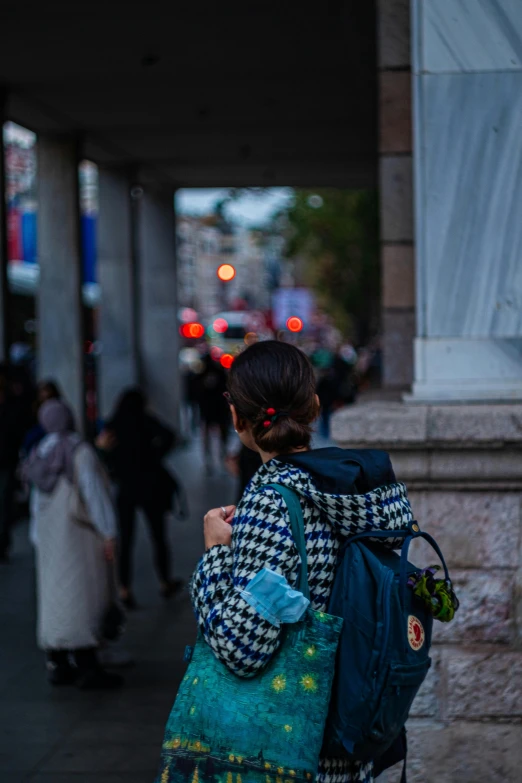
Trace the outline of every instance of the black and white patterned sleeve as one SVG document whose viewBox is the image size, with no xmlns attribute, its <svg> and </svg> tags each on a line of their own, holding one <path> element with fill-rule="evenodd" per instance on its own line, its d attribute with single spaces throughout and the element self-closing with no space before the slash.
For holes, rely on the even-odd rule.
<svg viewBox="0 0 522 783">
<path fill-rule="evenodd" d="M 241 592 L 262 568 L 268 568 L 281 574 L 294 586 L 298 574 L 299 556 L 292 537 L 288 512 L 284 501 L 280 494 L 271 488 L 265 487 L 243 500 L 234 519 L 232 547 L 220 546 L 212 547 L 200 560 L 192 581 L 192 598 L 201 631 L 216 655 L 230 670 L 243 677 L 253 676 L 266 665 L 279 647 L 281 628 L 268 621 L 241 596 Z"/>
</svg>

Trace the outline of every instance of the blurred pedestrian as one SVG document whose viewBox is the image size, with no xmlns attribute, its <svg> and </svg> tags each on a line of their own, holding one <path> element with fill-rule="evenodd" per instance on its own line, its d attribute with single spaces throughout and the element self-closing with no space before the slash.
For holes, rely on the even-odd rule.
<svg viewBox="0 0 522 783">
<path fill-rule="evenodd" d="M 47 434 L 40 422 L 38 418 L 40 409 L 44 403 L 50 400 L 62 400 L 61 390 L 55 382 L 51 380 L 43 380 L 37 385 L 36 398 L 34 405 L 34 412 L 32 425 L 26 434 L 21 449 L 21 459 L 24 460 L 28 458 L 34 450 Z M 31 488 L 28 484 L 22 482 L 22 489 L 29 494 L 28 501 L 28 515 L 30 519 L 29 532 L 29 538 L 32 544 L 36 546 L 36 525 L 35 496 L 36 490 Z"/>
<path fill-rule="evenodd" d="M 14 516 L 14 502 L 16 483 L 16 475 L 19 458 L 19 453 L 24 435 L 29 425 L 30 397 L 27 387 L 23 384 L 23 380 L 19 373 L 14 376 L 10 374 L 6 365 L 1 365 L 0 370 L 0 562 L 8 560 L 11 544 L 11 534 Z"/>
<path fill-rule="evenodd" d="M 182 587 L 182 581 L 171 579 L 171 559 L 166 534 L 166 514 L 172 508 L 173 496 L 177 489 L 177 483 L 164 466 L 163 461 L 175 444 L 175 433 L 146 411 L 146 398 L 140 389 L 132 388 L 123 392 L 112 417 L 96 441 L 96 445 L 104 452 L 107 465 L 117 488 L 117 506 L 120 541 L 119 574 L 121 599 L 128 608 L 136 608 L 136 603 L 132 590 L 132 559 L 137 509 L 141 508 L 145 514 L 153 544 L 156 570 L 159 578 L 161 595 L 167 599 Z"/>
<path fill-rule="evenodd" d="M 30 413 L 35 397 L 35 388 L 31 377 L 26 367 L 18 365 L 16 366 L 11 366 L 8 371 L 8 379 L 10 391 L 13 398 L 19 407 L 26 415 Z"/>
<path fill-rule="evenodd" d="M 322 348 L 311 356 L 312 362 L 316 368 L 317 380 L 317 393 L 321 404 L 320 427 L 320 435 L 327 440 L 330 436 L 330 422 L 332 414 L 339 406 L 355 403 L 356 395 L 356 387 L 354 375 L 354 367 L 357 355 L 351 344 L 347 343 L 337 348 L 335 352 Z"/>
<path fill-rule="evenodd" d="M 49 400 L 54 399 L 62 400 L 62 393 L 57 383 L 52 380 L 44 380 L 39 382 L 37 386 L 34 416 L 33 424 L 28 431 L 25 436 L 22 447 L 22 456 L 27 457 L 38 443 L 44 438 L 46 433 L 38 420 L 38 412 L 42 405 Z"/>
<path fill-rule="evenodd" d="M 97 648 L 102 636 L 103 621 L 111 603 L 112 571 L 115 552 L 116 521 L 105 473 L 94 449 L 75 433 L 72 412 L 63 401 L 52 399 L 42 405 L 39 412 L 39 421 L 46 434 L 23 465 L 22 476 L 34 486 L 34 509 L 36 525 L 36 561 L 38 624 L 37 632 L 39 645 L 46 653 L 49 682 L 54 685 L 78 684 L 81 689 L 110 689 L 122 685 L 122 677 L 106 672 L 97 659 Z"/>
<path fill-rule="evenodd" d="M 354 348 L 350 343 L 346 343 L 339 348 L 334 359 L 333 366 L 337 381 L 336 407 L 352 404 L 356 401 L 357 389 L 355 378 L 355 364 L 357 359 L 357 355 Z"/>
<path fill-rule="evenodd" d="M 191 436 L 197 433 L 199 422 L 198 387 L 198 375 L 193 367 L 188 366 L 183 376 L 183 383 L 184 403 L 186 414 L 186 420 L 185 435 Z"/>
<path fill-rule="evenodd" d="M 358 382 L 359 390 L 364 391 L 377 387 L 380 383 L 382 371 L 382 354 L 380 337 L 378 336 L 370 341 L 368 345 L 360 349 L 358 353 L 358 358 L 355 366 L 355 370 Z"/>
<path fill-rule="evenodd" d="M 227 447 L 230 424 L 230 415 L 228 406 L 223 396 L 227 388 L 227 375 L 225 369 L 207 353 L 202 358 L 203 368 L 198 377 L 198 399 L 202 428 L 205 465 L 208 474 L 212 473 L 213 465 L 211 443 L 211 435 L 214 428 L 218 429 L 220 435 L 221 457 L 224 462 L 227 458 Z"/>
<path fill-rule="evenodd" d="M 238 479 L 238 487 L 237 502 L 239 502 L 246 488 L 257 471 L 261 466 L 262 462 L 258 452 L 252 450 L 243 444 L 241 444 L 239 451 L 235 454 L 228 456 L 225 463 L 227 468 L 232 475 Z"/>
<path fill-rule="evenodd" d="M 334 352 L 324 347 L 319 347 L 311 356 L 311 361 L 314 367 L 316 376 L 316 389 L 321 408 L 320 415 L 319 429 L 321 437 L 328 439 L 330 432 L 330 421 L 333 405 L 336 399 L 337 385 L 337 380 L 334 365 Z"/>
</svg>

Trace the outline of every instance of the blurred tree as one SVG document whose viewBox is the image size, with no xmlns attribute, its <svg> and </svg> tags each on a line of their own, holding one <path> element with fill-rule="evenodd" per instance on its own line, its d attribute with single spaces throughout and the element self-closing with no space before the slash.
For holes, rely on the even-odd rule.
<svg viewBox="0 0 522 783">
<path fill-rule="evenodd" d="M 326 189 L 322 190 L 296 190 L 294 202 L 284 213 L 287 225 L 286 256 L 303 264 L 303 282 L 316 291 L 320 305 L 334 320 L 336 325 L 345 335 L 350 336 L 360 345 L 366 344 L 379 328 L 380 277 L 378 200 L 376 191 L 353 191 Z M 281 220 L 281 212 L 274 219 Z"/>
</svg>

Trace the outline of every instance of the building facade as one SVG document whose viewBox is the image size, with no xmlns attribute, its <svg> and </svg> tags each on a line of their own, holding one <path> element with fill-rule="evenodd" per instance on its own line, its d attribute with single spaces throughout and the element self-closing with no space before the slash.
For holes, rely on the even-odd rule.
<svg viewBox="0 0 522 783">
<path fill-rule="evenodd" d="M 265 310 L 270 309 L 270 281 L 267 269 L 264 236 L 262 232 L 231 224 L 213 216 L 201 217 L 178 215 L 177 222 L 178 269 L 178 294 L 180 306 L 193 308 L 204 320 L 219 312 L 240 307 L 244 309 Z M 220 264 L 231 264 L 237 272 L 231 281 L 224 283 L 216 276 Z"/>
</svg>

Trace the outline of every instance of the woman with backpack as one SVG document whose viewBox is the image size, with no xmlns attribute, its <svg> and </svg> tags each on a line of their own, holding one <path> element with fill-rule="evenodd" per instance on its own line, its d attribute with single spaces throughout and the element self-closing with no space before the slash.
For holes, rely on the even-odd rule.
<svg viewBox="0 0 522 783">
<path fill-rule="evenodd" d="M 267 593 L 258 591 L 260 573 L 267 570 L 283 576 L 290 587 L 297 585 L 301 560 L 290 527 L 288 508 L 281 494 L 267 484 L 278 484 L 297 492 L 303 514 L 311 607 L 319 612 L 327 612 L 340 547 L 347 537 L 369 530 L 404 530 L 413 519 L 404 484 L 397 484 L 388 454 L 383 452 L 330 448 L 315 450 L 311 448 L 312 426 L 319 414 L 312 364 L 299 349 L 283 342 L 267 341 L 253 345 L 237 357 L 229 373 L 227 398 L 235 427 L 243 444 L 259 453 L 263 463 L 248 486 L 238 505 L 212 509 L 204 518 L 205 551 L 192 580 L 192 596 L 199 627 L 216 657 L 238 677 L 251 678 L 262 671 L 276 654 L 285 635 L 280 610 L 285 608 L 284 600 L 267 601 Z M 372 782 L 374 764 L 324 757 L 320 761 L 317 780 L 327 783 Z M 178 780 L 165 772 L 161 780 Z M 372 491 L 386 486 L 386 491 Z"/>
</svg>

